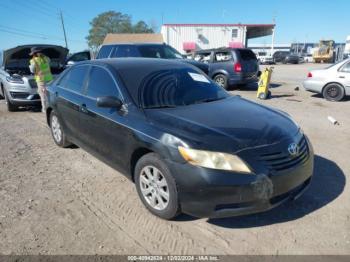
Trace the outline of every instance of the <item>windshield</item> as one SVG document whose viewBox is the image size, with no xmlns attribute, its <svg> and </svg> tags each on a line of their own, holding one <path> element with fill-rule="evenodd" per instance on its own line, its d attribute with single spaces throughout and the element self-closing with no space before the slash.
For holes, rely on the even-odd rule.
<svg viewBox="0 0 350 262">
<path fill-rule="evenodd" d="M 214 101 L 226 98 L 230 95 L 225 90 L 214 83 L 205 76 L 192 69 L 177 69 L 163 70 L 156 71 L 146 76 L 142 82 L 140 90 L 141 94 L 141 100 L 143 108 L 148 109 L 183 106 Z"/>
<path fill-rule="evenodd" d="M 143 46 L 139 46 L 139 53 L 140 51 L 142 57 L 155 58 L 174 59 L 181 59 L 183 58 L 180 53 L 173 48 L 170 47 L 166 45 L 145 45 Z"/>
</svg>

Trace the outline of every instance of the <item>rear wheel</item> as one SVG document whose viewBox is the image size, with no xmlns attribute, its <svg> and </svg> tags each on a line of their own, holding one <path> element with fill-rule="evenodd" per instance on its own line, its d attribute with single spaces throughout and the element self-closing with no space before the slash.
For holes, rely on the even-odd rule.
<svg viewBox="0 0 350 262">
<path fill-rule="evenodd" d="M 64 147 L 63 148 L 70 146 L 71 144 L 67 139 L 67 138 L 63 129 L 60 121 L 57 115 L 53 110 L 50 115 L 50 125 L 51 133 L 55 143 L 60 147 Z"/>
<path fill-rule="evenodd" d="M 151 213 L 163 219 L 174 219 L 180 212 L 180 206 L 178 200 L 178 196 L 176 183 L 167 166 L 160 157 L 160 156 L 154 153 L 149 153 L 141 158 L 136 164 L 134 176 L 138 194 L 142 202 Z"/>
<path fill-rule="evenodd" d="M 219 74 L 215 76 L 213 80 L 220 86 L 224 88 L 224 89 L 228 89 L 228 80 L 226 76 L 222 74 Z"/>
<path fill-rule="evenodd" d="M 5 91 L 4 92 L 4 96 L 7 108 L 9 112 L 13 112 L 18 110 L 18 107 L 13 104 L 8 97 Z"/>
<path fill-rule="evenodd" d="M 332 84 L 328 84 L 323 90 L 323 96 L 326 100 L 333 101 L 339 101 L 343 99 L 345 95 L 344 89 L 340 84 L 334 83 L 330 83 Z"/>
</svg>

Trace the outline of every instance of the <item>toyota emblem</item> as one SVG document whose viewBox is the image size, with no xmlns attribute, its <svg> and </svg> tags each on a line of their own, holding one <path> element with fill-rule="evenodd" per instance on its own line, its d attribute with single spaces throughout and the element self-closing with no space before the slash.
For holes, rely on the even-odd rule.
<svg viewBox="0 0 350 262">
<path fill-rule="evenodd" d="M 291 156 L 293 156 L 293 157 L 298 155 L 299 153 L 299 146 L 295 143 L 291 143 L 288 147 L 288 151 Z"/>
</svg>

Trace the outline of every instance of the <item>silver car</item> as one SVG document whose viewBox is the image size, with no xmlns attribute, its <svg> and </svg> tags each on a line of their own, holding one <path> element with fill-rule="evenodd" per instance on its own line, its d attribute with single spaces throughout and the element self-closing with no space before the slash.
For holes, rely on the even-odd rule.
<svg viewBox="0 0 350 262">
<path fill-rule="evenodd" d="M 29 70 L 29 62 L 31 58 L 29 55 L 31 47 L 37 46 L 41 48 L 43 53 L 49 57 L 51 61 L 51 70 L 54 76 L 60 73 L 64 68 L 68 51 L 66 48 L 54 45 L 23 45 L 0 52 L 0 94 L 6 101 L 8 111 L 16 111 L 21 106 L 31 106 L 40 105 L 40 98 L 37 92 L 37 86 L 34 77 Z"/>
<path fill-rule="evenodd" d="M 346 59 L 327 68 L 318 70 L 313 70 L 308 73 L 308 77 L 303 83 L 305 90 L 313 92 L 322 94 L 324 98 L 330 101 L 340 101 L 346 96 L 350 96 L 350 59 Z"/>
</svg>

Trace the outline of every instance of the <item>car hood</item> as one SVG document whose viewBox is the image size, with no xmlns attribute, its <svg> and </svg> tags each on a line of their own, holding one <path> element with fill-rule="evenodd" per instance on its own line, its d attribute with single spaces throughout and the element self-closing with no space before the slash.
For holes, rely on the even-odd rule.
<svg viewBox="0 0 350 262">
<path fill-rule="evenodd" d="M 57 67 L 64 65 L 67 55 L 69 50 L 61 46 L 55 45 L 43 45 L 37 44 L 39 45 L 27 45 L 19 46 L 4 51 L 3 56 L 3 65 L 5 68 L 9 67 L 13 68 L 22 67 L 28 67 L 31 57 L 29 55 L 31 47 L 40 47 L 43 51 L 43 53 L 49 57 L 53 61 L 54 61 L 53 65 L 57 64 Z"/>
<path fill-rule="evenodd" d="M 146 110 L 146 114 L 150 122 L 165 132 L 176 136 L 192 147 L 215 151 L 236 152 L 242 149 L 272 144 L 276 143 L 284 139 L 293 138 L 300 128 L 284 113 L 252 102 L 236 96 L 225 99 L 212 102 L 174 108 L 160 109 L 150 109 Z"/>
</svg>

